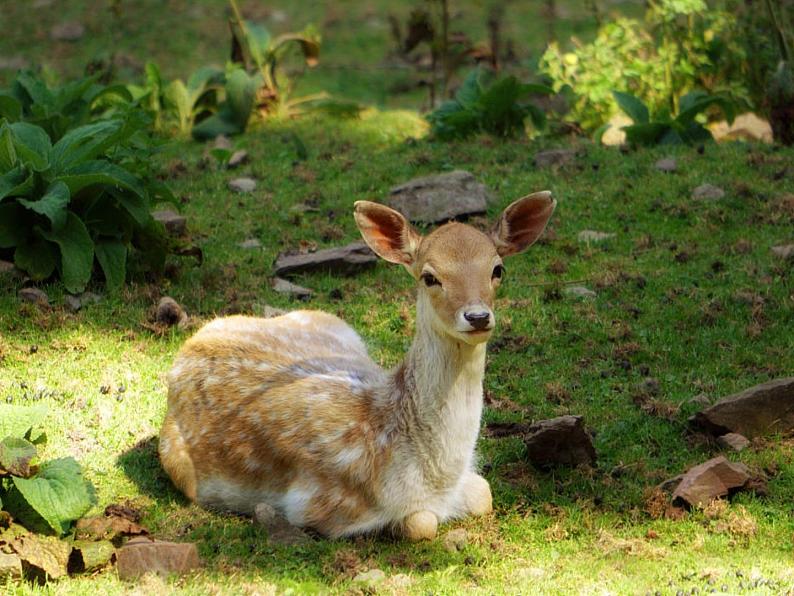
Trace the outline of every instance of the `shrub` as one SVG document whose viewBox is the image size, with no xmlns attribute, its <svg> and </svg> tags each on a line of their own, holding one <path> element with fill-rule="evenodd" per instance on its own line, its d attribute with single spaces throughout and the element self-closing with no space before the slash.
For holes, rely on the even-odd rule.
<svg viewBox="0 0 794 596">
<path fill-rule="evenodd" d="M 83 290 L 91 278 L 96 260 L 109 287 L 116 288 L 124 283 L 129 255 L 137 252 L 148 267 L 162 268 L 166 249 L 164 228 L 151 217 L 150 207 L 156 201 L 173 199 L 168 188 L 150 175 L 150 160 L 153 150 L 147 134 L 149 119 L 133 104 L 123 87 L 101 88 L 92 77 L 51 90 L 30 72 L 19 75 L 10 89 L 0 93 L 0 255 L 12 255 L 16 265 L 35 280 L 45 280 L 57 271 L 68 291 L 75 293 Z M 106 101 L 109 95 L 115 95 L 114 101 Z"/>
</svg>

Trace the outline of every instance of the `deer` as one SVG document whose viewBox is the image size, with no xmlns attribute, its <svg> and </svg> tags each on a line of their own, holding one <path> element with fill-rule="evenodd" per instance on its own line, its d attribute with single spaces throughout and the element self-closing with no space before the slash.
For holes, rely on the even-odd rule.
<svg viewBox="0 0 794 596">
<path fill-rule="evenodd" d="M 422 237 L 399 212 L 376 202 L 355 201 L 354 218 L 366 244 L 385 261 L 403 266 L 416 282 L 416 321 L 413 341 L 402 363 L 387 372 L 371 358 L 361 337 L 340 318 L 321 311 L 299 310 L 269 319 L 238 315 L 218 318 L 205 325 L 182 346 L 168 375 L 168 405 L 159 440 L 160 461 L 176 487 L 189 499 L 206 508 L 251 515 L 259 503 L 266 503 L 293 526 L 334 538 L 388 530 L 410 541 L 433 539 L 442 522 L 470 515 L 479 516 L 492 512 L 491 486 L 477 471 L 476 444 L 481 424 L 486 343 L 495 328 L 494 299 L 504 274 L 503 258 L 523 252 L 540 237 L 557 204 L 548 190 L 523 197 L 506 207 L 488 234 L 462 222 L 448 222 Z"/>
</svg>

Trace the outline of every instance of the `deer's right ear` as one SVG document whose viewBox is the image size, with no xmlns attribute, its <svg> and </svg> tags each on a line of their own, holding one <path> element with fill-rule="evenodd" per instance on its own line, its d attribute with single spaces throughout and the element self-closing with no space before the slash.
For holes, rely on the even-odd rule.
<svg viewBox="0 0 794 596">
<path fill-rule="evenodd" d="M 366 243 L 374 252 L 387 261 L 404 265 L 409 267 L 413 264 L 421 238 L 400 213 L 383 205 L 368 201 L 356 201 L 354 205 L 354 215 L 356 223 Z"/>
</svg>

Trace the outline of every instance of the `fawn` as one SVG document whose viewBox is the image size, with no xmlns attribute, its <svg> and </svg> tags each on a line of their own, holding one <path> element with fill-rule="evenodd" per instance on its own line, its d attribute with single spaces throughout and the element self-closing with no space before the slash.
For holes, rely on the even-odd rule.
<svg viewBox="0 0 794 596">
<path fill-rule="evenodd" d="M 162 464 L 176 486 L 189 498 L 204 506 L 251 514 L 258 503 L 268 503 L 295 526 L 308 527 L 332 538 L 389 528 L 412 540 L 434 538 L 439 523 L 451 518 L 491 512 L 492 502 L 489 483 L 475 472 L 475 447 L 482 411 L 486 343 L 494 327 L 493 300 L 503 274 L 502 258 L 523 251 L 541 235 L 556 205 L 549 192 L 539 192 L 508 205 L 489 235 L 463 223 L 447 223 L 422 238 L 397 211 L 373 202 L 357 201 L 354 210 L 355 221 L 369 247 L 386 261 L 403 265 L 418 282 L 415 337 L 403 363 L 391 371 L 384 371 L 370 357 L 358 333 L 336 316 L 317 311 L 297 311 L 270 319 L 236 316 L 219 318 L 202 327 L 181 349 L 169 374 L 168 411 L 161 431 L 159 448 Z"/>
</svg>

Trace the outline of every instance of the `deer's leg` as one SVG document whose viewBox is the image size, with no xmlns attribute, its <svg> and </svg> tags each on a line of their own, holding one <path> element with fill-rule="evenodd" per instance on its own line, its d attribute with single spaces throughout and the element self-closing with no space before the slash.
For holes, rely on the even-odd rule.
<svg viewBox="0 0 794 596">
<path fill-rule="evenodd" d="M 463 505 L 465 512 L 471 515 L 483 515 L 492 512 L 492 497 L 489 483 L 481 476 L 472 472 L 467 474 L 464 480 L 462 493 Z"/>
<path fill-rule="evenodd" d="M 413 513 L 404 518 L 402 525 L 402 535 L 407 539 L 411 541 L 430 540 L 436 537 L 438 523 L 438 519 L 434 513 L 425 510 Z"/>
</svg>

